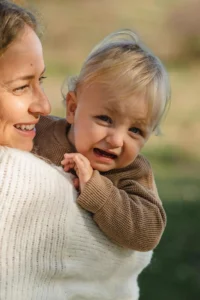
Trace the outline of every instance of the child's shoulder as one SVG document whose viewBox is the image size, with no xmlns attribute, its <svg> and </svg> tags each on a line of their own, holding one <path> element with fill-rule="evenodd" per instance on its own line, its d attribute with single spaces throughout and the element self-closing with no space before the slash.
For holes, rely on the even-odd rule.
<svg viewBox="0 0 200 300">
<path fill-rule="evenodd" d="M 146 157 L 144 155 L 140 154 L 139 154 L 133 162 L 126 167 L 125 167 L 121 169 L 115 170 L 120 173 L 120 172 L 124 173 L 125 172 L 130 173 L 134 173 L 134 174 L 138 172 L 139 173 L 144 173 L 148 172 L 153 169 L 152 168 L 150 163 Z"/>
<path fill-rule="evenodd" d="M 147 158 L 143 155 L 139 154 L 135 160 L 130 164 L 128 166 L 121 169 L 116 169 L 104 175 L 109 178 L 114 182 L 116 183 L 116 181 L 117 181 L 119 185 L 119 182 L 126 180 L 142 181 L 149 182 L 153 175 L 153 173 L 151 165 Z"/>
<path fill-rule="evenodd" d="M 35 141 L 37 141 L 37 139 L 43 136 L 55 134 L 54 135 L 60 134 L 62 132 L 65 138 L 66 132 L 67 123 L 66 119 L 55 116 L 49 115 L 47 116 L 41 116 L 39 121 L 37 125 L 36 126 L 36 133 Z"/>
<path fill-rule="evenodd" d="M 143 169 L 147 170 L 151 169 L 151 165 L 149 161 L 144 155 L 140 154 L 139 154 L 131 165 L 131 166 L 134 170 L 135 168 L 139 169 Z"/>
<path fill-rule="evenodd" d="M 60 122 L 66 125 L 66 120 L 63 118 L 51 115 L 47 115 L 49 116 L 41 116 L 39 121 L 37 125 L 36 124 L 36 129 L 38 129 L 39 127 L 39 129 L 43 128 L 45 129 L 50 126 L 53 126 L 59 122 L 60 124 Z"/>
</svg>

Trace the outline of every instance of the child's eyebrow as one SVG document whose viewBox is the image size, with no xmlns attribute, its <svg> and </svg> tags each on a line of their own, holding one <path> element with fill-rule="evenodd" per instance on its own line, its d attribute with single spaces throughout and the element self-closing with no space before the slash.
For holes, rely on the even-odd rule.
<svg viewBox="0 0 200 300">
<path fill-rule="evenodd" d="M 147 123 L 148 123 L 146 118 L 135 118 L 133 122 L 134 124 L 138 124 L 145 125 L 146 127 Z"/>
<path fill-rule="evenodd" d="M 107 105 L 104 107 L 107 112 L 108 110 L 108 113 L 116 114 L 120 114 L 121 113 L 119 109 L 120 108 L 115 107 L 112 105 L 108 106 L 110 105 Z"/>
<path fill-rule="evenodd" d="M 110 113 L 119 114 L 123 114 L 123 108 L 124 108 L 122 104 L 121 106 L 120 102 L 119 104 L 117 100 L 116 102 L 114 98 L 114 101 L 111 100 L 111 101 L 108 100 L 104 105 L 104 109 L 108 111 Z"/>
<path fill-rule="evenodd" d="M 133 126 L 137 125 L 144 128 L 149 127 L 149 124 L 147 116 L 137 116 L 137 113 L 134 117 L 130 110 L 128 114 L 126 112 L 125 117 L 130 119 L 131 124 L 133 124 Z M 104 106 L 105 111 L 109 113 L 110 114 L 114 114 L 120 117 L 121 116 L 123 115 L 122 105 L 121 107 L 119 104 L 111 102 L 107 102 Z M 125 114 L 125 111 L 124 112 Z"/>
</svg>

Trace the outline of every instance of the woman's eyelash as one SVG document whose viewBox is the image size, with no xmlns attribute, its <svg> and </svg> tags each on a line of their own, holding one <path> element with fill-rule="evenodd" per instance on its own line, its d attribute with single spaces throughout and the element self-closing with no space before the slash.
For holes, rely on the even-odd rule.
<svg viewBox="0 0 200 300">
<path fill-rule="evenodd" d="M 24 86 L 19 87 L 14 90 L 16 91 L 22 90 L 28 87 L 28 85 L 24 85 Z"/>
<path fill-rule="evenodd" d="M 28 87 L 30 85 L 27 84 L 16 88 L 15 89 L 14 91 L 19 91 L 24 89 Z M 39 82 L 42 83 L 44 79 L 48 78 L 44 76 L 42 76 L 39 78 Z"/>
<path fill-rule="evenodd" d="M 42 83 L 44 79 L 48 78 L 45 76 L 41 76 L 39 79 L 40 82 Z"/>
</svg>

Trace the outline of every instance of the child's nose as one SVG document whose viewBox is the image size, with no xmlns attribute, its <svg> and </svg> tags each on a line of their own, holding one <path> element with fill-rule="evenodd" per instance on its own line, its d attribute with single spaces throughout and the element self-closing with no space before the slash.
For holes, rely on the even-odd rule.
<svg viewBox="0 0 200 300">
<path fill-rule="evenodd" d="M 124 136 L 122 132 L 116 130 L 114 131 L 108 135 L 106 140 L 108 144 L 109 143 L 111 147 L 112 145 L 112 148 L 118 148 L 123 146 L 124 140 Z"/>
</svg>

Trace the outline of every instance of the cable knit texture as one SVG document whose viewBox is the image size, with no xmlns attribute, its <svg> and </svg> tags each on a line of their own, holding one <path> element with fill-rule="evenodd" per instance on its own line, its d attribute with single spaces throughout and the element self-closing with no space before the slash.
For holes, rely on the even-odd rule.
<svg viewBox="0 0 200 300">
<path fill-rule="evenodd" d="M 70 176 L 59 169 L 50 165 L 29 153 L 0 146 L 0 284 L 0 299 L 5 300 L 65 300 L 138 300 L 139 291 L 137 283 L 137 276 L 150 262 L 152 251 L 144 253 L 125 249 L 114 244 L 101 232 L 93 220 L 90 213 L 79 207 L 76 203 L 77 194 L 72 185 Z"/>
</svg>

